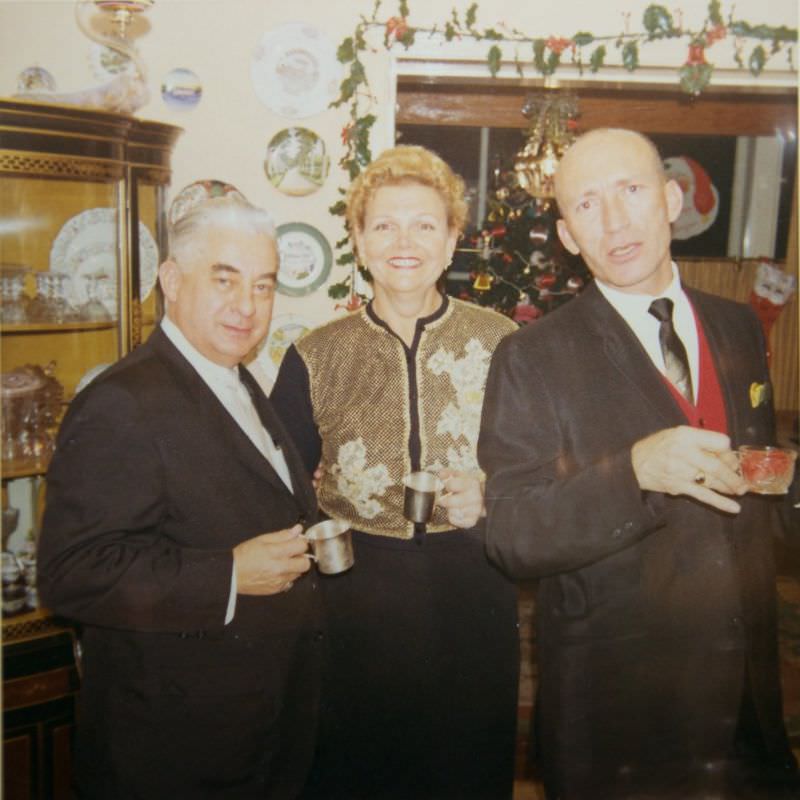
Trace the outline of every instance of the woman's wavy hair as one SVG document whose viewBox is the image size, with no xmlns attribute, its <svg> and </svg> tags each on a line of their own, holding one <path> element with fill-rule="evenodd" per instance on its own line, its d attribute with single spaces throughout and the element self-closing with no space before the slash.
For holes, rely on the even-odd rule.
<svg viewBox="0 0 800 800">
<path fill-rule="evenodd" d="M 357 231 L 363 230 L 367 207 L 375 193 L 381 187 L 408 184 L 420 184 L 436 190 L 444 201 L 449 228 L 462 232 L 467 218 L 468 206 L 464 196 L 465 188 L 464 181 L 435 153 L 421 146 L 403 145 L 386 150 L 360 173 L 349 187 L 346 197 L 346 218 L 351 236 Z"/>
</svg>

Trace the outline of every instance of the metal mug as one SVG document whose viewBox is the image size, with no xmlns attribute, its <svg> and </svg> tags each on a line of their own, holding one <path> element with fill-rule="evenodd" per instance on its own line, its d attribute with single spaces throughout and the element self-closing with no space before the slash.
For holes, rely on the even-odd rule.
<svg viewBox="0 0 800 800">
<path fill-rule="evenodd" d="M 314 555 L 310 555 L 317 563 L 320 573 L 332 575 L 347 571 L 354 563 L 354 558 L 351 533 L 349 524 L 341 520 L 330 519 L 315 524 L 305 531 L 304 535 L 310 544 Z"/>
<path fill-rule="evenodd" d="M 403 512 L 406 519 L 416 523 L 427 523 L 431 518 L 438 493 L 444 487 L 443 482 L 433 473 L 425 471 L 417 471 L 403 477 L 404 491 L 404 507 Z"/>
</svg>

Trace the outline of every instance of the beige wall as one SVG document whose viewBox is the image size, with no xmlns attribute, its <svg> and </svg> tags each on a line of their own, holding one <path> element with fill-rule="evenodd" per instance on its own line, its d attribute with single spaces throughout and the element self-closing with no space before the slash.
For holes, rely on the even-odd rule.
<svg viewBox="0 0 800 800">
<path fill-rule="evenodd" d="M 217 177 L 233 182 L 254 202 L 271 210 L 279 223 L 303 221 L 316 226 L 333 245 L 342 235 L 341 220 L 327 213 L 345 179 L 335 163 L 341 154 L 340 131 L 348 119 L 344 109 L 328 110 L 296 123 L 273 113 L 258 100 L 251 86 L 249 71 L 252 50 L 263 32 L 289 21 L 307 21 L 326 33 L 336 45 L 353 31 L 359 15 L 372 13 L 373 0 L 159 0 L 145 16 L 143 27 L 150 28 L 136 39 L 147 67 L 151 100 L 137 115 L 181 126 L 186 131 L 178 142 L 173 159 L 173 191 L 198 178 Z M 89 66 L 90 42 L 75 25 L 72 1 L 30 0 L 23 2 L 0 0 L 0 96 L 15 93 L 18 72 L 31 65 L 45 66 L 57 79 L 59 91 L 74 91 L 98 84 Z M 540 0 L 523 4 L 517 0 L 485 0 L 479 3 L 478 27 L 491 27 L 503 22 L 533 35 L 570 35 L 579 29 L 597 34 L 615 34 L 626 27 L 625 14 L 630 13 L 630 28 L 635 31 L 649 0 L 616 0 L 614 7 L 591 0 Z M 292 124 L 308 126 L 323 137 L 332 156 L 331 175 L 322 190 L 303 198 L 287 197 L 267 182 L 261 165 L 267 142 L 276 132 Z M 374 146 L 377 150 L 391 143 L 393 122 L 391 111 L 394 67 L 377 34 L 372 35 L 378 51 L 367 59 L 371 87 L 378 100 Z M 190 68 L 202 79 L 203 99 L 194 110 L 179 113 L 166 106 L 160 96 L 161 80 L 174 67 Z M 796 0 L 736 0 L 736 16 L 754 23 L 797 25 Z M 276 313 L 295 313 L 319 323 L 337 313 L 324 287 L 303 298 L 279 297 Z M 465 0 L 409 0 L 411 25 L 442 24 L 455 6 L 463 13 L 470 3 Z M 674 70 L 685 58 L 686 42 L 666 42 L 642 50 L 643 60 L 652 66 L 670 65 L 665 79 L 673 81 Z M 684 25 L 697 27 L 705 16 L 708 0 L 681 0 Z M 710 54 L 718 67 L 732 66 L 732 42 L 721 42 Z M 425 54 L 439 59 L 458 49 L 455 44 L 449 48 L 417 48 Z M 647 73 L 620 74 L 612 70 L 599 76 L 630 81 Z M 482 52 L 463 43 L 464 59 L 483 58 Z M 331 281 L 338 281 L 346 274 L 344 268 L 333 266 Z M 396 2 L 384 2 L 384 17 L 396 13 Z M 487 70 L 479 62 L 474 68 L 484 76 Z M 776 68 L 785 69 L 785 56 L 781 56 Z M 745 71 L 735 79 L 750 80 Z"/>
</svg>

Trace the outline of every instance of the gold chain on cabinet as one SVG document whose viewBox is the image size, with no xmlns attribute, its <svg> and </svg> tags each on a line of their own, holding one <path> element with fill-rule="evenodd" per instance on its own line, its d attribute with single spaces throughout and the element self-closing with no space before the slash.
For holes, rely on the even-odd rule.
<svg viewBox="0 0 800 800">
<path fill-rule="evenodd" d="M 2 635 L 5 642 L 16 641 L 33 637 L 56 630 L 63 627 L 49 614 L 39 611 L 31 617 L 27 615 L 22 619 L 18 620 L 11 619 L 3 621 Z"/>
<path fill-rule="evenodd" d="M 89 179 L 112 180 L 120 179 L 123 175 L 123 166 L 118 163 L 103 163 L 96 160 L 85 160 L 73 157 L 55 156 L 50 156 L 43 154 L 32 156 L 24 152 L 12 151 L 2 151 L 0 155 L 0 173 L 14 173 L 32 175 L 46 175 Z"/>
</svg>

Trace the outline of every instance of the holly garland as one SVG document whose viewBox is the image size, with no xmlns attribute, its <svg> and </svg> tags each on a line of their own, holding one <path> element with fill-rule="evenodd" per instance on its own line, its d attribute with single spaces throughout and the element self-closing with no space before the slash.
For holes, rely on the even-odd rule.
<svg viewBox="0 0 800 800">
<path fill-rule="evenodd" d="M 330 107 L 348 106 L 350 117 L 341 134 L 344 153 L 339 163 L 352 181 L 371 160 L 370 132 L 378 117 L 372 111 L 376 101 L 370 89 L 362 54 L 379 50 L 369 35 L 379 31 L 381 38 L 380 45 L 387 50 L 397 43 L 408 49 L 419 34 L 442 35 L 446 41 L 470 39 L 492 43 L 487 52 L 487 69 L 492 78 L 498 74 L 505 57 L 504 47 L 514 46 L 513 62 L 519 75 L 523 77 L 525 65 L 531 66 L 544 77 L 554 75 L 564 65 L 578 69 L 579 74 L 599 72 L 606 64 L 609 48 L 619 51 L 623 67 L 631 73 L 640 67 L 640 52 L 650 44 L 666 39 L 687 39 L 687 58 L 677 69 L 678 82 L 683 91 L 697 97 L 711 84 L 714 66 L 706 60 L 706 53 L 717 41 L 734 36 L 734 57 L 737 65 L 757 78 L 773 56 L 784 52 L 790 69 L 794 69 L 794 48 L 797 42 L 797 29 L 757 24 L 734 18 L 732 10 L 725 18 L 720 0 L 710 0 L 706 17 L 698 31 L 684 27 L 680 10 L 671 11 L 665 4 L 651 4 L 644 11 L 640 31 L 603 35 L 580 31 L 570 36 L 534 36 L 501 23 L 491 27 L 478 27 L 478 3 L 472 3 L 463 14 L 453 8 L 448 19 L 429 27 L 417 27 L 411 24 L 408 0 L 399 0 L 396 14 L 388 17 L 380 16 L 382 1 L 375 0 L 371 16 L 361 15 L 352 35 L 345 38 L 338 47 L 337 56 L 346 69 L 339 96 Z M 355 272 L 357 268 L 366 279 L 368 274 L 358 266 L 347 236 L 337 242 L 337 264 L 350 267 L 350 276 L 328 288 L 329 296 L 335 299 L 349 298 L 344 307 L 350 310 L 358 307 L 363 299 L 356 289 Z M 345 206 L 343 198 L 329 208 L 333 215 L 344 216 Z M 520 50 L 528 48 L 530 54 L 527 62 L 520 57 Z"/>
</svg>

